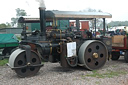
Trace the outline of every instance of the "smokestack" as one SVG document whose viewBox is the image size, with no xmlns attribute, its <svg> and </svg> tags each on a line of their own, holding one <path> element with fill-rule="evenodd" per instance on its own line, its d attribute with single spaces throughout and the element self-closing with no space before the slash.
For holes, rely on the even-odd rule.
<svg viewBox="0 0 128 85">
<path fill-rule="evenodd" d="M 46 9 L 45 5 L 44 0 L 34 0 L 38 2 L 39 2 L 40 6 L 39 8 L 40 16 L 40 28 L 43 39 L 44 40 L 46 40 L 46 23 L 45 10 Z"/>
<path fill-rule="evenodd" d="M 46 36 L 46 24 L 45 11 L 46 8 L 44 7 L 39 7 L 40 15 L 40 29 L 42 33 L 43 36 Z"/>
</svg>

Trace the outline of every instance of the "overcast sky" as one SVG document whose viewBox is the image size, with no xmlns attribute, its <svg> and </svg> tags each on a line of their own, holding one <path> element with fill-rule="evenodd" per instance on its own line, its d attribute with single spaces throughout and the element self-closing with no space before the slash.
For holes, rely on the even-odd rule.
<svg viewBox="0 0 128 85">
<path fill-rule="evenodd" d="M 128 0 L 44 0 L 45 4 L 47 10 L 59 10 L 72 11 L 76 11 L 83 10 L 89 8 L 95 9 L 98 10 L 103 10 L 101 11 L 106 12 L 112 14 L 112 19 L 108 19 L 108 21 L 128 21 L 128 8 L 127 10 L 128 6 L 127 7 L 128 3 Z M 2 23 L 11 22 L 11 18 L 16 16 L 16 12 L 15 9 L 19 8 L 24 9 L 27 13 L 27 15 L 35 16 L 39 16 L 39 12 L 38 7 L 39 9 L 39 3 L 34 0 L 0 0 L 0 23 Z"/>
</svg>

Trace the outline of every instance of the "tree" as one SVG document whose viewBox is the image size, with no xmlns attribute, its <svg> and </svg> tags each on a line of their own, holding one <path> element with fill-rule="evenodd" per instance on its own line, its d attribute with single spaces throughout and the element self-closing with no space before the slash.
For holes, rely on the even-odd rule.
<svg viewBox="0 0 128 85">
<path fill-rule="evenodd" d="M 14 17 L 11 18 L 12 23 L 11 21 L 12 26 L 18 26 L 19 28 L 18 19 L 19 17 L 23 16 L 27 16 L 27 12 L 26 14 L 25 10 L 18 8 L 16 10 L 16 18 Z"/>
<path fill-rule="evenodd" d="M 109 23 L 107 24 L 111 27 L 120 26 L 128 26 L 128 21 L 112 21 Z"/>
<path fill-rule="evenodd" d="M 1 25 L 0 23 L 0 28 L 7 28 L 12 26 L 8 23 L 4 24 L 6 23 L 2 23 Z"/>
<path fill-rule="evenodd" d="M 27 14 L 25 11 L 25 10 L 18 8 L 16 10 L 17 15 L 16 13 L 16 15 L 18 18 L 22 16 L 26 16 Z"/>
<path fill-rule="evenodd" d="M 7 28 L 11 27 L 11 24 L 7 22 L 6 23 L 6 27 L 9 27 Z"/>
<path fill-rule="evenodd" d="M 6 24 L 2 23 L 1 25 L 0 23 L 0 28 L 5 28 L 6 26 Z"/>
</svg>

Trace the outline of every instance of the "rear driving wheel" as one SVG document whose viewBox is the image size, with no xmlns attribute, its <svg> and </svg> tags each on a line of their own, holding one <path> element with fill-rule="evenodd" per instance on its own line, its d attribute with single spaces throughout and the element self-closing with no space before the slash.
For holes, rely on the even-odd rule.
<svg viewBox="0 0 128 85">
<path fill-rule="evenodd" d="M 24 67 L 26 68 L 22 68 L 14 69 L 18 76 L 23 77 L 33 76 L 34 75 L 39 71 L 40 67 Z M 20 53 L 16 58 L 14 62 L 14 67 L 18 67 L 25 66 L 27 64 L 26 55 L 25 51 L 24 51 Z M 39 57 L 35 52 L 31 51 L 31 55 L 30 60 L 31 65 L 34 65 L 41 64 L 41 61 Z"/>
<path fill-rule="evenodd" d="M 89 40 L 87 41 L 81 45 L 79 52 L 80 62 L 83 63 L 86 68 L 90 70 L 93 70 L 101 68 L 103 66 L 104 66 L 105 63 L 107 59 L 108 53 L 106 46 L 101 42 L 97 40 Z"/>
</svg>

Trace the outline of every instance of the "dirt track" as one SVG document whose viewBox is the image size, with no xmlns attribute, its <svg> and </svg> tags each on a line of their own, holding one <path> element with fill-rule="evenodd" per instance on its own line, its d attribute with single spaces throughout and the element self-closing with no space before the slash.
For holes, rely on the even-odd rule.
<svg viewBox="0 0 128 85">
<path fill-rule="evenodd" d="M 80 67 L 72 68 L 68 69 L 64 69 L 58 64 L 60 63 L 50 63 L 48 62 L 44 64 L 44 67 L 42 67 L 37 75 L 33 77 L 25 78 L 20 78 L 16 75 L 14 71 L 13 71 L 7 66 L 0 66 L 0 85 L 128 85 L 128 64 L 126 63 L 125 62 L 123 58 L 122 58 L 117 61 L 107 61 L 107 62 L 104 67 L 96 71 L 89 71 L 84 68 Z"/>
</svg>

